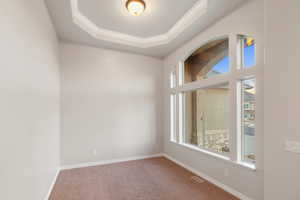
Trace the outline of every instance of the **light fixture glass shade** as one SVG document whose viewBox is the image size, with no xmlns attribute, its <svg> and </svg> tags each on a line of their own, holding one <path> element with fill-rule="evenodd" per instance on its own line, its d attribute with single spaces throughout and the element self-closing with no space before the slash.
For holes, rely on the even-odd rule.
<svg viewBox="0 0 300 200">
<path fill-rule="evenodd" d="M 143 13 L 146 7 L 145 2 L 142 0 L 128 0 L 126 3 L 126 7 L 129 12 L 130 13 L 135 16 L 138 16 Z"/>
</svg>

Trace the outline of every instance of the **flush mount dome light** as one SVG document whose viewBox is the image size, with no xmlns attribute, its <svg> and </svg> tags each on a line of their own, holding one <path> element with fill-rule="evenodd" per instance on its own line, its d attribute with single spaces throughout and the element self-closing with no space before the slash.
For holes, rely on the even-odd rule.
<svg viewBox="0 0 300 200">
<path fill-rule="evenodd" d="M 146 8 L 146 5 L 144 1 L 142 0 L 127 0 L 126 5 L 126 7 L 129 12 L 130 13 L 135 16 L 138 16 L 143 13 Z"/>
</svg>

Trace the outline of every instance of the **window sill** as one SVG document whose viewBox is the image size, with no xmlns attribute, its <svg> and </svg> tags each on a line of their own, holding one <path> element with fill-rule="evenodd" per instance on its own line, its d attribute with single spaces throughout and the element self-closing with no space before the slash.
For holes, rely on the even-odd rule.
<svg viewBox="0 0 300 200">
<path fill-rule="evenodd" d="M 234 162 L 236 164 L 243 167 L 250 169 L 254 171 L 256 171 L 256 167 L 255 164 L 252 164 L 244 162 Z M 234 161 L 230 161 L 232 162 Z"/>
<path fill-rule="evenodd" d="M 230 160 L 230 158 L 226 156 L 215 153 L 199 148 L 192 145 L 187 144 L 183 143 L 178 143 L 174 141 L 169 141 L 172 143 L 180 146 L 183 147 L 199 152 L 203 153 L 207 155 L 209 155 L 213 157 L 221 160 L 239 167 L 241 167 L 249 170 L 256 171 L 256 166 L 253 164 L 242 162 L 238 162 Z"/>
</svg>

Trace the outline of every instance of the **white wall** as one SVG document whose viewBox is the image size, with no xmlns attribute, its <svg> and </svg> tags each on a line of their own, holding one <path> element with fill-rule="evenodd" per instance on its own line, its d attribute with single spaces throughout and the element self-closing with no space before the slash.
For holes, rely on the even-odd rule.
<svg viewBox="0 0 300 200">
<path fill-rule="evenodd" d="M 299 88 L 300 82 L 299 76 L 300 72 L 300 66 L 299 62 L 300 54 L 300 26 L 299 24 L 300 14 L 299 10 L 300 6 L 300 2 L 295 0 L 265 0 L 266 4 L 266 12 L 265 16 L 266 22 L 265 32 L 266 44 L 265 88 L 265 200 L 300 200 L 300 154 L 296 154 L 284 151 L 286 139 L 300 142 L 299 120 L 300 112 L 300 92 Z"/>
<path fill-rule="evenodd" d="M 103 49 L 99 49 L 77 45 L 61 44 L 62 90 L 62 126 L 61 149 L 61 159 L 62 165 L 67 165 L 106 160 L 116 159 L 160 153 L 162 149 L 160 143 L 162 140 L 160 127 L 161 123 L 160 110 L 161 112 L 161 91 L 163 63 L 161 60 L 143 56 Z"/>
<path fill-rule="evenodd" d="M 257 100 L 257 122 L 256 126 L 258 127 L 256 139 L 257 143 L 256 155 L 257 165 L 257 170 L 255 171 L 241 167 L 235 164 L 204 154 L 201 152 L 190 149 L 181 145 L 170 142 L 169 117 L 169 98 L 168 94 L 169 82 L 169 75 L 172 68 L 198 48 L 203 44 L 213 38 L 229 34 L 245 34 L 254 36 L 256 38 L 257 46 L 257 65 L 263 68 L 263 56 L 264 22 L 263 18 L 264 6 L 264 1 L 258 0 L 251 0 L 240 8 L 207 29 L 165 58 L 164 63 L 165 63 L 164 80 L 165 87 L 164 114 L 164 131 L 165 135 L 164 144 L 164 149 L 165 153 L 185 164 L 216 179 L 220 182 L 225 184 L 251 198 L 258 200 L 263 200 L 263 96 L 261 88 L 257 92 L 261 96 Z M 225 176 L 225 169 L 228 169 L 229 176 Z M 262 81 L 256 83 L 262 87 Z"/>
<path fill-rule="evenodd" d="M 6 0 L 1 1 L 0 12 L 0 31 L 1 35 L 0 44 L 0 50 L 1 54 L 0 63 L 0 118 L 1 122 L 0 131 L 0 199 L 13 200 L 41 200 L 46 196 L 59 164 L 59 79 L 58 50 L 57 41 L 54 30 L 50 21 L 43 1 L 39 0 L 32 0 L 28 1 L 20 0 Z"/>
</svg>

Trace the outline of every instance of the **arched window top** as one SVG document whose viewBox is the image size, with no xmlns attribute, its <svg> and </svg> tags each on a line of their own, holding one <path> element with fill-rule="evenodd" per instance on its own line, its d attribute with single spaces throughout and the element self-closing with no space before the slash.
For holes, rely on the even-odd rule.
<svg viewBox="0 0 300 200">
<path fill-rule="evenodd" d="M 208 78 L 214 76 L 222 74 L 229 72 L 229 38 L 223 38 L 222 39 L 218 39 L 207 43 L 199 48 L 194 52 L 185 60 L 184 65 L 184 82 L 186 83 Z"/>
</svg>

